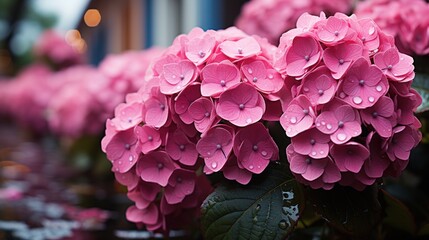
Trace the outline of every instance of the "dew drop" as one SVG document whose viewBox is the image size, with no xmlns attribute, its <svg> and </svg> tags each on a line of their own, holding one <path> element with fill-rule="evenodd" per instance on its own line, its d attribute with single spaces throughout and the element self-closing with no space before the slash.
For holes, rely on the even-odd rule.
<svg viewBox="0 0 429 240">
<path fill-rule="evenodd" d="M 216 147 L 218 150 L 222 148 L 221 144 L 217 144 Z"/>
<path fill-rule="evenodd" d="M 249 168 L 251 170 L 255 167 L 252 165 L 250 165 Z"/>
<path fill-rule="evenodd" d="M 122 161 L 118 161 L 118 164 L 121 165 L 122 163 Z"/>
<path fill-rule="evenodd" d="M 375 101 L 375 98 L 371 96 L 371 97 L 368 98 L 368 101 L 372 103 Z"/>
<path fill-rule="evenodd" d="M 158 163 L 157 165 L 158 169 L 163 169 L 164 166 L 163 163 Z"/>
<path fill-rule="evenodd" d="M 371 35 L 375 33 L 375 27 L 373 26 L 371 26 L 368 31 L 368 34 Z"/>
<path fill-rule="evenodd" d="M 258 203 L 255 209 L 256 211 L 260 211 L 261 207 L 260 203 L 259 205 Z"/>
<path fill-rule="evenodd" d="M 269 74 L 268 77 L 269 79 L 273 79 L 275 77 L 271 74 Z"/>
<path fill-rule="evenodd" d="M 316 156 L 317 153 L 314 151 L 311 153 L 312 156 Z"/>
<path fill-rule="evenodd" d="M 131 163 L 134 159 L 135 158 L 131 155 L 129 158 L 129 160 Z"/>
<path fill-rule="evenodd" d="M 211 152 L 207 152 L 207 155 L 210 156 L 211 154 Z"/>
<path fill-rule="evenodd" d="M 330 130 L 332 129 L 332 125 L 331 124 L 327 124 L 326 127 L 329 131 Z"/>
<path fill-rule="evenodd" d="M 316 124 L 317 127 L 320 127 L 321 125 L 318 121 Z"/>
<path fill-rule="evenodd" d="M 255 78 L 254 76 L 253 81 L 255 84 L 258 80 L 258 78 L 256 77 Z"/>
<path fill-rule="evenodd" d="M 246 123 L 251 123 L 252 121 L 249 117 L 247 120 L 246 118 Z"/>
<path fill-rule="evenodd" d="M 116 167 L 115 170 L 117 172 L 119 172 L 119 168 Z"/>
<path fill-rule="evenodd" d="M 304 92 L 309 92 L 309 88 L 305 87 L 303 89 Z"/>
<path fill-rule="evenodd" d="M 153 139 L 153 137 L 152 136 L 148 136 L 147 140 L 148 138 L 148 141 L 152 141 Z"/>
<path fill-rule="evenodd" d="M 172 78 L 176 78 L 176 75 L 172 75 Z"/>
<path fill-rule="evenodd" d="M 322 151 L 321 149 L 320 154 L 323 155 L 324 153 L 323 149 Z"/>
<path fill-rule="evenodd" d="M 226 84 L 225 80 L 221 80 L 220 83 L 221 86 L 224 87 L 226 86 Z"/>
<path fill-rule="evenodd" d="M 211 167 L 214 169 L 216 169 L 217 165 L 217 162 L 212 162 Z"/>
<path fill-rule="evenodd" d="M 198 55 L 202 58 L 206 55 L 205 54 L 203 51 L 199 51 Z"/>
<path fill-rule="evenodd" d="M 321 125 L 325 126 L 326 124 L 327 123 L 323 121 L 322 120 Z"/>
<path fill-rule="evenodd" d="M 285 230 L 288 226 L 288 222 L 287 224 L 286 220 L 281 220 L 278 224 L 279 228 Z"/>
<path fill-rule="evenodd" d="M 259 169 L 262 167 L 259 165 L 256 167 Z"/>
<path fill-rule="evenodd" d="M 249 70 L 247 70 L 249 74 L 252 74 L 253 72 L 254 71 L 250 68 L 247 69 Z"/>
<path fill-rule="evenodd" d="M 290 117 L 290 121 L 293 125 L 294 124 L 297 122 L 297 118 L 296 117 L 292 117 L 291 119 Z"/>
<path fill-rule="evenodd" d="M 347 137 L 346 134 L 342 133 L 338 133 L 340 134 L 337 134 L 337 139 L 341 141 L 344 141 L 346 138 Z"/>
<path fill-rule="evenodd" d="M 353 102 L 356 104 L 361 104 L 362 102 L 362 98 L 358 96 L 354 96 L 356 97 L 353 97 Z"/>
<path fill-rule="evenodd" d="M 293 131 L 292 130 L 289 126 L 286 131 L 287 132 L 289 133 Z"/>
<path fill-rule="evenodd" d="M 376 87 L 376 91 L 381 92 L 382 90 L 382 86 L 381 85 L 377 85 Z"/>
<path fill-rule="evenodd" d="M 266 155 L 267 157 L 267 152 L 266 151 L 262 151 L 261 154 L 261 155 L 265 157 Z"/>
<path fill-rule="evenodd" d="M 346 96 L 347 95 L 343 92 L 342 91 L 339 95 L 340 98 L 345 98 Z"/>
</svg>

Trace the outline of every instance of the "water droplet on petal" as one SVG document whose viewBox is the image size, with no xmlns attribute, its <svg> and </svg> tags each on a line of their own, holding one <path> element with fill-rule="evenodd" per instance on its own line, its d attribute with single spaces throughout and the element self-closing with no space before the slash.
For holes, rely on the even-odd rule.
<svg viewBox="0 0 429 240">
<path fill-rule="evenodd" d="M 290 117 L 290 121 L 293 125 L 294 124 L 297 122 L 297 118 L 296 117 L 292 117 L 291 119 Z"/>
<path fill-rule="evenodd" d="M 129 158 L 129 160 L 131 163 L 134 159 L 134 156 L 131 155 Z"/>
<path fill-rule="evenodd" d="M 251 123 L 252 121 L 249 117 L 247 120 L 246 118 L 246 123 Z"/>
<path fill-rule="evenodd" d="M 368 34 L 371 35 L 375 33 L 375 27 L 373 26 L 371 26 L 368 31 Z"/>
<path fill-rule="evenodd" d="M 259 204 L 258 203 L 255 209 L 257 211 L 259 211 L 261 209 L 261 205 Z"/>
<path fill-rule="evenodd" d="M 118 161 L 118 164 L 121 165 L 122 163 L 122 161 Z"/>
<path fill-rule="evenodd" d="M 369 97 L 368 100 L 369 102 L 373 103 L 375 100 L 375 98 L 373 97 Z"/>
<path fill-rule="evenodd" d="M 212 162 L 211 167 L 214 169 L 216 169 L 217 165 L 217 162 Z"/>
<path fill-rule="evenodd" d="M 382 90 L 382 86 L 381 85 L 377 85 L 376 87 L 376 91 L 381 92 Z"/>
<path fill-rule="evenodd" d="M 259 169 L 262 167 L 259 165 L 256 167 Z"/>
<path fill-rule="evenodd" d="M 278 225 L 280 229 L 281 229 L 285 230 L 288 226 L 287 222 L 285 220 L 281 220 Z"/>
<path fill-rule="evenodd" d="M 347 95 L 343 92 L 342 91 L 339 95 L 340 98 L 345 98 L 346 96 Z"/>
<path fill-rule="evenodd" d="M 251 74 L 253 73 L 253 70 L 250 68 L 248 68 L 248 73 Z"/>
<path fill-rule="evenodd" d="M 269 74 L 268 77 L 269 79 L 273 79 L 275 77 L 271 74 Z"/>
<path fill-rule="evenodd" d="M 362 102 L 362 98 L 358 96 L 354 96 L 356 97 L 353 97 L 353 102 L 356 104 L 361 104 Z"/>
<path fill-rule="evenodd" d="M 323 126 L 326 125 L 326 122 L 322 121 L 321 123 Z"/>
<path fill-rule="evenodd" d="M 266 151 L 262 151 L 261 154 L 261 155 L 265 157 L 266 155 L 267 157 L 267 152 Z"/>
<path fill-rule="evenodd" d="M 290 133 L 292 130 L 289 126 L 286 131 L 286 132 Z"/>
<path fill-rule="evenodd" d="M 340 134 L 337 134 L 337 139 L 341 141 L 343 141 L 347 138 L 346 134 L 342 133 L 338 133 Z"/>
<path fill-rule="evenodd" d="M 329 131 L 330 130 L 332 129 L 332 125 L 331 124 L 327 124 L 326 127 Z"/>
<path fill-rule="evenodd" d="M 317 127 L 320 127 L 321 125 L 318 121 L 316 124 Z"/>
<path fill-rule="evenodd" d="M 324 153 L 323 149 L 322 151 L 321 149 L 320 154 L 323 155 Z"/>
<path fill-rule="evenodd" d="M 304 92 L 309 92 L 309 88 L 305 87 L 303 89 Z"/>
<path fill-rule="evenodd" d="M 249 168 L 251 170 L 255 167 L 252 165 L 250 165 Z"/>
<path fill-rule="evenodd" d="M 314 150 L 311 154 L 313 156 L 315 156 L 317 154 Z"/>
</svg>

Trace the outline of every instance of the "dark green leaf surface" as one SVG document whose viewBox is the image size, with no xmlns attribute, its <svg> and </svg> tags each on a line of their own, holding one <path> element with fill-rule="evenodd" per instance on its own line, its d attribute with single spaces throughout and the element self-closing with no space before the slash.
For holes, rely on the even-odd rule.
<svg viewBox="0 0 429 240">
<path fill-rule="evenodd" d="M 303 195 L 299 185 L 285 167 L 279 164 L 271 164 L 262 175 L 257 176 L 246 186 L 235 184 L 219 186 L 206 200 L 202 206 L 202 223 L 203 233 L 206 239 L 222 240 L 223 239 L 244 239 L 248 240 L 257 239 L 265 239 L 269 240 L 280 239 L 285 239 L 288 234 L 293 230 L 301 213 L 304 206 Z"/>
<path fill-rule="evenodd" d="M 419 113 L 424 112 L 429 110 L 429 75 L 420 73 L 416 73 L 415 77 L 413 81 L 412 87 L 421 95 L 422 99 L 422 104 L 418 107 L 417 112 Z"/>
</svg>

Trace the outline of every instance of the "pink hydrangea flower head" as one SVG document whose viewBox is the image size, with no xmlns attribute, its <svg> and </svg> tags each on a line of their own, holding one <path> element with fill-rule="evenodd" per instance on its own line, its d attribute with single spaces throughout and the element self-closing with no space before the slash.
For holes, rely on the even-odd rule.
<svg viewBox="0 0 429 240">
<path fill-rule="evenodd" d="M 285 130 L 288 137 L 293 137 L 302 132 L 311 128 L 313 125 L 315 118 L 314 111 L 310 102 L 305 95 L 300 95 L 292 100 L 287 108 L 284 112 L 280 119 L 280 123 Z"/>
<path fill-rule="evenodd" d="M 201 84 L 192 84 L 194 85 L 190 85 L 183 90 L 176 98 L 174 102 L 174 107 L 175 113 L 177 113 L 182 121 L 187 124 L 191 124 L 194 120 L 192 116 L 190 115 L 189 110 L 190 105 L 196 100 L 201 97 L 200 88 Z"/>
<path fill-rule="evenodd" d="M 223 168 L 223 173 L 224 177 L 230 180 L 234 180 L 243 185 L 247 185 L 250 181 L 252 177 L 253 173 L 244 168 L 242 168 L 238 165 L 237 160 L 234 156 L 232 158 L 228 160 L 226 164 Z"/>
<path fill-rule="evenodd" d="M 389 142 L 387 146 L 387 154 L 390 160 L 393 161 L 397 159 L 402 160 L 408 160 L 410 153 L 411 149 L 414 148 L 420 139 L 419 139 L 414 136 L 413 129 L 409 127 L 402 126 L 398 126 L 393 129 L 393 135 Z"/>
<path fill-rule="evenodd" d="M 137 168 L 137 174 L 145 181 L 149 182 L 156 183 L 164 187 L 168 184 L 168 181 L 174 170 L 179 167 L 173 161 L 167 153 L 163 151 L 154 151 L 142 156 L 142 158 L 138 161 Z"/>
<path fill-rule="evenodd" d="M 138 185 L 140 176 L 139 178 L 135 172 L 136 171 L 128 171 L 124 173 L 117 172 L 113 173 L 115 174 L 115 179 L 121 184 L 127 187 L 129 191 L 130 190 L 133 189 Z"/>
<path fill-rule="evenodd" d="M 178 129 L 168 134 L 167 142 L 165 148 L 168 154 L 172 159 L 188 166 L 192 166 L 196 163 L 198 155 L 196 148 L 195 143 L 191 142 L 183 131 Z"/>
<path fill-rule="evenodd" d="M 192 62 L 196 65 L 198 66 L 204 63 L 212 53 L 214 49 L 216 42 L 216 41 L 215 37 L 210 34 L 206 33 L 203 36 L 191 39 L 186 45 L 185 52 L 186 57 Z"/>
<path fill-rule="evenodd" d="M 388 89 L 389 85 L 386 77 L 379 68 L 373 65 L 369 65 L 368 61 L 363 58 L 358 58 L 350 67 L 350 68 L 344 76 L 344 78 L 339 95 L 340 99 L 341 98 L 352 106 L 358 109 L 361 109 L 373 106 L 378 99 L 386 93 Z"/>
<path fill-rule="evenodd" d="M 243 127 L 254 123 L 260 121 L 265 111 L 265 103 L 263 98 L 261 94 L 254 88 L 248 84 L 243 83 L 238 85 L 234 88 L 228 90 L 221 94 L 218 104 L 216 108 L 216 113 L 222 118 L 229 121 L 233 124 L 237 126 Z"/>
<path fill-rule="evenodd" d="M 131 206 L 127 209 L 126 213 L 126 217 L 129 221 L 137 223 L 142 223 L 150 225 L 157 223 L 160 214 L 159 211 L 158 207 L 154 204 L 150 204 L 147 208 L 143 209 L 140 209 L 135 206 Z"/>
<path fill-rule="evenodd" d="M 229 61 L 225 60 L 219 63 L 211 63 L 205 66 L 201 73 L 202 78 L 201 89 L 201 95 L 207 97 L 211 96 L 213 97 L 217 97 L 226 90 L 240 83 L 241 75 L 237 67 Z"/>
<path fill-rule="evenodd" d="M 304 75 L 311 67 L 318 63 L 321 58 L 322 53 L 320 43 L 310 36 L 298 36 L 294 38 L 291 46 L 288 51 L 286 55 L 286 71 L 288 75 L 295 77 L 300 77 Z"/>
<path fill-rule="evenodd" d="M 214 127 L 208 130 L 204 136 L 199 140 L 196 146 L 198 153 L 203 157 L 205 162 L 205 166 L 211 171 L 216 172 L 220 171 L 226 163 L 231 152 L 233 147 L 233 132 L 231 129 L 220 126 Z"/>
<path fill-rule="evenodd" d="M 168 109 L 168 104 L 166 96 L 161 93 L 158 87 L 153 87 L 151 90 L 151 98 L 150 98 L 146 101 L 145 101 L 143 110 L 144 114 L 144 120 L 147 125 L 158 128 L 161 127 L 167 123 L 169 110 Z"/>
<path fill-rule="evenodd" d="M 348 24 L 345 19 L 338 18 L 334 16 L 332 16 L 327 19 L 318 23 L 318 29 L 316 33 L 319 39 L 324 43 L 328 45 L 332 45 L 344 39 L 346 36 L 349 29 Z"/>
<path fill-rule="evenodd" d="M 262 123 L 257 123 L 246 127 L 239 130 L 236 135 L 234 141 L 234 151 L 237 158 L 237 163 L 252 173 L 259 174 L 267 167 L 270 161 L 278 159 L 278 148 L 274 141 L 269 134 L 268 130 Z"/>
<path fill-rule="evenodd" d="M 126 130 L 136 126 L 138 124 L 142 121 L 142 115 L 143 107 L 142 103 L 136 102 L 134 102 L 130 104 L 126 103 L 122 103 L 117 106 L 115 110 L 115 114 L 116 118 L 112 119 L 112 123 L 114 124 L 116 129 L 122 131 L 122 130 Z"/>
</svg>

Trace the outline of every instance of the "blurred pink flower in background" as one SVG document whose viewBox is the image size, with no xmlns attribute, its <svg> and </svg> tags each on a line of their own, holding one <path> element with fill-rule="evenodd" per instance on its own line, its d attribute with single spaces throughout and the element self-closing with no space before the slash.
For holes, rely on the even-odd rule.
<svg viewBox="0 0 429 240">
<path fill-rule="evenodd" d="M 267 38 L 272 44 L 277 44 L 282 33 L 295 27 L 296 22 L 300 15 L 306 12 L 313 14 L 319 14 L 322 10 L 329 15 L 331 15 L 337 12 L 349 13 L 352 9 L 353 0 L 302 0 L 298 1 L 290 0 L 252 0 L 243 7 L 240 15 L 236 21 L 236 26 L 249 34 L 253 34 Z"/>
<path fill-rule="evenodd" d="M 402 53 L 411 54 L 424 55 L 429 54 L 429 4 L 423 0 L 368 0 L 364 1 L 359 1 L 356 8 L 355 13 L 359 18 L 372 18 L 382 30 L 388 34 L 394 36 L 398 48 Z"/>
</svg>

